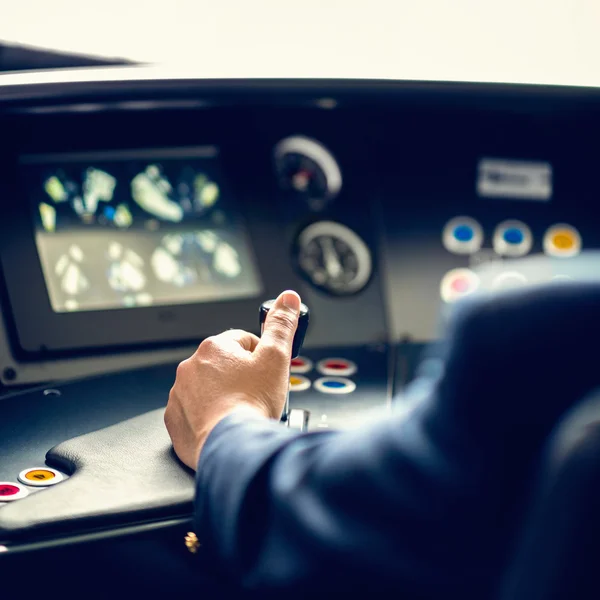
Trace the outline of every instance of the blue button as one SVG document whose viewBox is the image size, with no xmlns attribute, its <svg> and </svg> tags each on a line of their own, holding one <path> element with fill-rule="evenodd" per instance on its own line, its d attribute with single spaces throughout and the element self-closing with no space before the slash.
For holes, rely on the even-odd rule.
<svg viewBox="0 0 600 600">
<path fill-rule="evenodd" d="M 516 244 L 521 244 L 524 240 L 524 235 L 523 231 L 517 228 L 512 227 L 505 230 L 503 234 L 503 238 L 506 243 L 513 244 L 518 245 Z"/>
<path fill-rule="evenodd" d="M 332 380 L 326 380 L 321 383 L 325 387 L 334 389 L 338 389 L 346 387 L 346 383 L 338 381 Z"/>
<path fill-rule="evenodd" d="M 474 231 L 470 226 L 466 225 L 460 225 L 455 228 L 453 233 L 456 240 L 463 242 L 467 242 L 472 240 L 474 236 Z"/>
</svg>

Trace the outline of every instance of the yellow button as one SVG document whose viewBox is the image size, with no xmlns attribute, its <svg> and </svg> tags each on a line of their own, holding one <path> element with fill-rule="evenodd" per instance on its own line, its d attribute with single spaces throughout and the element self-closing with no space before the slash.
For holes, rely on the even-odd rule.
<svg viewBox="0 0 600 600">
<path fill-rule="evenodd" d="M 290 391 L 297 392 L 303 391 L 309 389 L 311 386 L 311 382 L 308 378 L 298 375 L 291 375 L 289 381 L 289 387 Z"/>
<path fill-rule="evenodd" d="M 578 231 L 572 225 L 560 223 L 553 226 L 548 229 L 544 237 L 543 244 L 545 253 L 551 256 L 562 257 L 570 257 L 575 256 L 580 252 L 582 243 L 581 237 Z"/>
<path fill-rule="evenodd" d="M 55 478 L 55 474 L 48 470 L 38 469 L 40 470 L 32 470 L 26 473 L 25 477 L 27 480 L 40 482 L 43 481 L 47 481 Z"/>
</svg>

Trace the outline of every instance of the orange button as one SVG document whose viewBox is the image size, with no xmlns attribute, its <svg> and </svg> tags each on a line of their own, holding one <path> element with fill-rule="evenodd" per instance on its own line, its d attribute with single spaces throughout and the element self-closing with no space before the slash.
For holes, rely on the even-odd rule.
<svg viewBox="0 0 600 600">
<path fill-rule="evenodd" d="M 306 390 L 311 387 L 311 382 L 308 378 L 298 375 L 291 375 L 289 381 L 289 388 L 290 392 L 298 392 Z"/>
<path fill-rule="evenodd" d="M 575 244 L 575 241 L 571 233 L 566 231 L 560 231 L 555 233 L 552 239 L 552 242 L 557 249 L 564 250 L 568 250 L 573 248 Z"/>
<path fill-rule="evenodd" d="M 40 466 L 27 469 L 18 474 L 18 480 L 28 486 L 39 487 L 44 487 L 51 486 L 63 481 L 64 477 L 61 472 L 49 467 Z"/>
</svg>

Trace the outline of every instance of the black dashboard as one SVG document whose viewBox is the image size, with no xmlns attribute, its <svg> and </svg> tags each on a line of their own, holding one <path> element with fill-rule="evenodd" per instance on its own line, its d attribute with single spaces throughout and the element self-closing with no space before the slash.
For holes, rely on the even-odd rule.
<svg viewBox="0 0 600 600">
<path fill-rule="evenodd" d="M 585 88 L 377 81 L 220 81 L 158 76 L 142 67 L 57 73 L 50 76 L 13 75 L 0 78 L 0 260 L 2 268 L 0 343 L 1 414 L 8 416 L 0 427 L 8 457 L 0 467 L 0 480 L 17 490 L 15 475 L 44 464 L 46 452 L 55 444 L 165 405 L 176 363 L 189 355 L 203 338 L 232 327 L 258 332 L 258 304 L 287 288 L 297 289 L 312 313 L 302 356 L 291 364 L 291 403 L 311 410 L 313 429 L 351 426 L 374 408 L 389 410 L 397 392 L 412 378 L 424 345 L 437 339 L 447 309 L 468 294 L 568 278 L 569 258 L 600 246 L 597 187 L 600 91 Z M 39 533 L 34 529 L 10 539 L 3 527 L 17 510 L 6 487 L 6 505 L 0 508 L 0 549 L 28 545 Z M 68 524 L 61 534 L 76 535 L 91 529 Z M 521 266 L 522 257 L 539 257 L 535 271 Z M 138 523 L 130 512 L 117 524 L 129 527 Z M 34 436 L 41 421 L 60 423 Z M 112 529 L 95 513 L 93 528 Z M 76 473 L 57 471 L 61 477 L 76 479 Z M 28 495 L 38 492 L 22 478 Z M 27 414 L 42 415 L 28 424 Z"/>
<path fill-rule="evenodd" d="M 219 84 L 156 82 L 154 90 L 119 90 L 114 82 L 88 99 L 8 101 L 3 123 L 2 190 L 3 229 L 1 254 L 6 287 L 4 316 L 14 358 L 27 362 L 113 352 L 117 347 L 130 352 L 189 343 L 233 325 L 255 330 L 255 307 L 260 297 L 270 297 L 284 287 L 296 287 L 313 307 L 316 321 L 307 338 L 307 347 L 434 340 L 440 306 L 480 284 L 469 278 L 472 265 L 505 260 L 505 282 L 518 283 L 519 275 L 511 276 L 510 259 L 537 253 L 561 257 L 598 245 L 594 216 L 594 142 L 599 122 L 580 117 L 593 92 L 543 88 L 444 86 L 433 96 L 424 84 L 298 84 L 272 83 L 215 92 Z M 553 236 L 569 245 L 562 253 L 547 240 Z M 82 83 L 78 93 L 91 94 Z M 518 243 L 502 241 L 513 235 Z"/>
</svg>

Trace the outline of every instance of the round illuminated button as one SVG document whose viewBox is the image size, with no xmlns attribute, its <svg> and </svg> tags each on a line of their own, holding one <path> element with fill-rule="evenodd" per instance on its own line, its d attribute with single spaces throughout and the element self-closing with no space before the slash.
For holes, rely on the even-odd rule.
<svg viewBox="0 0 600 600">
<path fill-rule="evenodd" d="M 469 217 L 457 217 L 452 219 L 445 225 L 442 235 L 442 241 L 446 249 L 451 252 L 457 254 L 472 254 L 480 249 L 483 242 L 483 231 L 478 222 Z"/>
<path fill-rule="evenodd" d="M 291 375 L 289 382 L 289 388 L 290 392 L 298 392 L 306 390 L 311 387 L 311 382 L 308 378 L 298 375 Z"/>
<path fill-rule="evenodd" d="M 17 483 L 11 482 L 0 482 L 0 502 L 7 502 L 22 499 L 28 495 L 28 490 L 21 485 Z"/>
<path fill-rule="evenodd" d="M 26 485 L 36 487 L 45 487 L 53 485 L 62 481 L 63 477 L 62 473 L 54 469 L 47 467 L 37 467 L 24 470 L 19 474 L 18 478 L 20 482 Z"/>
<path fill-rule="evenodd" d="M 572 282 L 573 278 L 570 276 L 562 274 L 556 274 L 558 275 L 554 275 L 551 279 L 551 281 L 556 282 Z"/>
<path fill-rule="evenodd" d="M 523 256 L 531 250 L 533 243 L 533 237 L 530 229 L 525 223 L 515 220 L 508 220 L 500 223 L 496 228 L 493 239 L 493 244 L 495 252 L 502 256 L 507 256 L 516 257 Z"/>
<path fill-rule="evenodd" d="M 317 363 L 317 369 L 322 375 L 343 376 L 347 377 L 352 375 L 357 371 L 357 367 L 355 363 L 346 359 L 340 358 L 327 358 Z"/>
<path fill-rule="evenodd" d="M 567 224 L 557 224 L 548 229 L 544 237 L 543 244 L 544 250 L 548 255 L 556 257 L 572 257 L 580 253 L 582 243 L 580 234 L 575 228 Z"/>
<path fill-rule="evenodd" d="M 330 394 L 349 394 L 356 390 L 356 385 L 352 380 L 342 377 L 324 377 L 316 380 L 314 383 L 314 388 L 320 392 Z"/>
<path fill-rule="evenodd" d="M 454 302 L 463 297 L 472 293 L 478 289 L 480 282 L 479 278 L 471 269 L 460 268 L 451 270 L 444 276 L 440 285 L 440 292 L 442 300 L 449 303 Z"/>
<path fill-rule="evenodd" d="M 492 288 L 495 290 L 501 290 L 522 287 L 527 284 L 527 280 L 525 276 L 519 272 L 511 271 L 502 273 L 496 277 L 492 283 Z"/>
<path fill-rule="evenodd" d="M 292 359 L 290 365 L 290 372 L 293 373 L 301 373 L 299 374 L 307 373 L 311 371 L 313 367 L 313 363 L 309 359 L 300 356 Z"/>
</svg>

